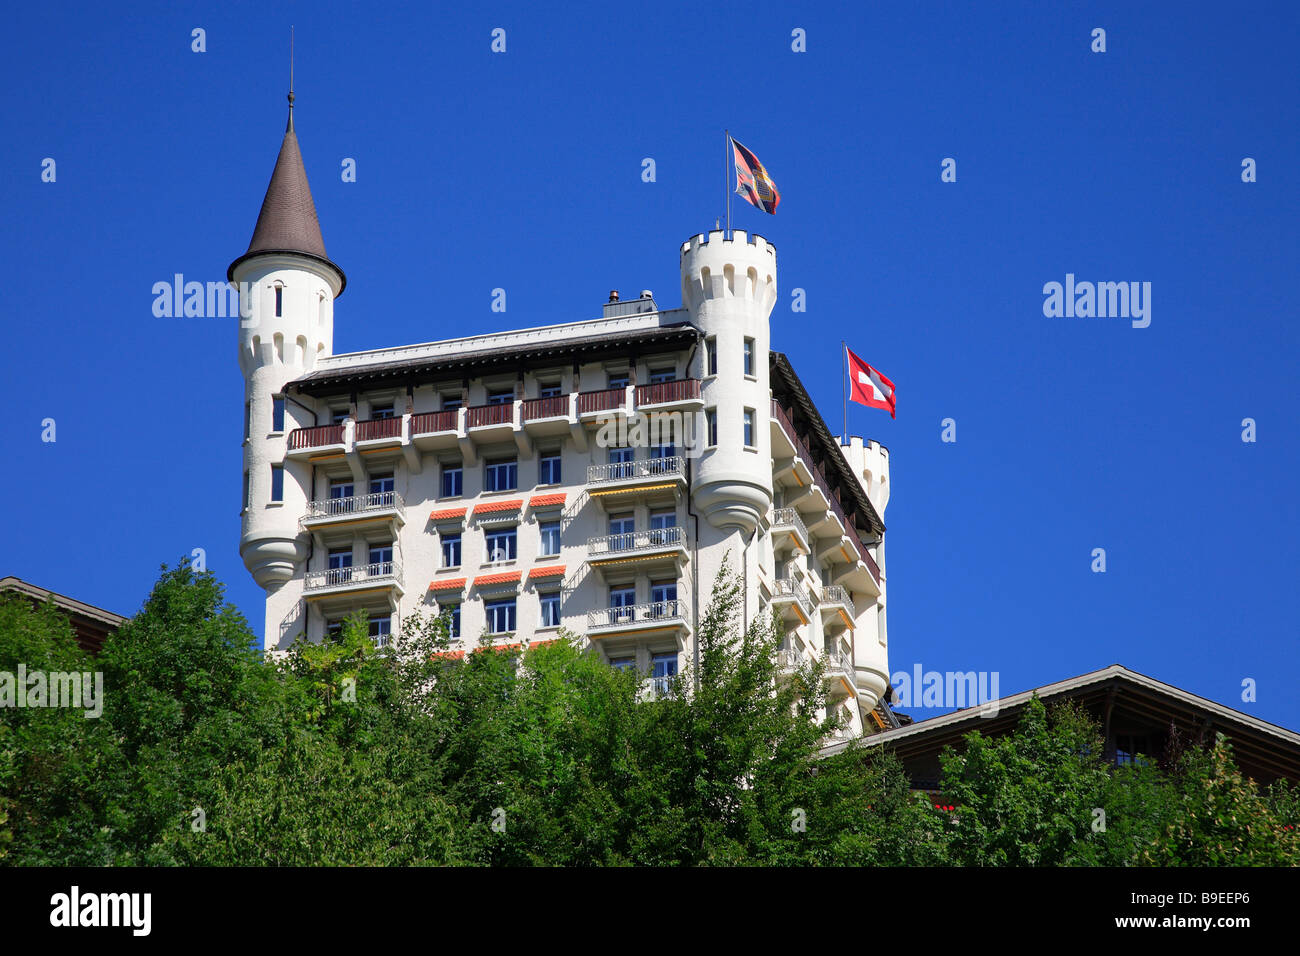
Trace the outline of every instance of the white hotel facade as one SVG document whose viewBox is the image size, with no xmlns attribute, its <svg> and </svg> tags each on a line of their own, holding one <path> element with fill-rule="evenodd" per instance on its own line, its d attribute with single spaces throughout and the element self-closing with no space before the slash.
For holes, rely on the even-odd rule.
<svg viewBox="0 0 1300 956">
<path fill-rule="evenodd" d="M 882 726 L 880 702 L 888 683 L 883 513 L 889 497 L 889 451 L 855 437 L 845 446 L 831 433 L 784 355 L 771 349 L 769 317 L 777 298 L 776 251 L 763 237 L 717 231 L 693 237 L 679 248 L 682 306 L 662 309 L 649 292 L 625 300 L 612 293 L 598 318 L 365 352 L 333 353 L 334 306 L 347 280 L 326 253 L 293 126 L 291 99 L 289 124 L 248 251 L 231 264 L 228 275 L 244 292 L 238 354 L 246 385 L 241 556 L 266 597 L 265 647 L 282 651 L 300 634 L 319 641 L 353 611 L 366 610 L 372 634 L 382 643 L 412 613 L 447 614 L 463 648 L 476 647 L 485 631 L 498 643 L 547 640 L 567 628 L 615 666 L 637 668 L 653 689 L 692 661 L 699 621 L 724 558 L 743 580 L 746 621 L 775 607 L 787 631 L 781 666 L 824 658 L 829 706 L 842 714 L 850 735 Z"/>
</svg>

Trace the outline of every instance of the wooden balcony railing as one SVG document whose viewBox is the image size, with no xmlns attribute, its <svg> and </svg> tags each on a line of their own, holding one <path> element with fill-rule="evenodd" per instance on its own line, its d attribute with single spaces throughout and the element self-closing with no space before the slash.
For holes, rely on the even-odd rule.
<svg viewBox="0 0 1300 956">
<path fill-rule="evenodd" d="M 635 396 L 637 406 L 661 404 L 699 399 L 701 395 L 699 379 L 685 379 L 637 386 Z"/>
<path fill-rule="evenodd" d="M 363 441 L 381 439 L 402 438 L 402 420 L 399 416 L 358 422 L 356 426 L 355 441 Z"/>
<path fill-rule="evenodd" d="M 343 424 L 333 424 L 313 427 L 293 429 L 289 437 L 289 449 L 294 450 L 318 447 L 343 443 L 344 428 Z"/>
<path fill-rule="evenodd" d="M 524 422 L 548 418 L 562 418 L 568 416 L 570 400 L 568 393 L 555 396 L 525 400 L 522 404 L 522 418 Z"/>
<path fill-rule="evenodd" d="M 458 414 L 456 409 L 416 414 L 411 417 L 411 435 L 427 434 L 450 431 L 456 431 Z"/>
<path fill-rule="evenodd" d="M 620 387 L 588 392 L 582 392 L 578 394 L 578 413 L 582 414 L 613 410 L 622 407 L 626 396 L 626 390 Z"/>
<path fill-rule="evenodd" d="M 476 406 L 472 406 L 467 409 L 467 427 L 471 428 L 492 425 L 513 424 L 514 416 L 514 410 L 513 403 L 501 403 Z"/>
</svg>

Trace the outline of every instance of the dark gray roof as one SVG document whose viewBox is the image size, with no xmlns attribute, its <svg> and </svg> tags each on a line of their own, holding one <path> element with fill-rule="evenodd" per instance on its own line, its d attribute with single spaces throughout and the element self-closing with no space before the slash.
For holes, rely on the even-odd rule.
<svg viewBox="0 0 1300 956">
<path fill-rule="evenodd" d="M 697 340 L 699 332 L 691 323 L 683 322 L 646 329 L 540 341 L 532 345 L 516 345 L 397 360 L 346 368 L 317 370 L 289 383 L 287 388 L 302 393 L 321 396 L 381 385 L 417 385 L 440 379 L 519 369 L 552 359 L 572 359 L 581 355 L 584 361 L 619 355 L 633 356 L 655 349 L 667 347 L 682 348 Z"/>
<path fill-rule="evenodd" d="M 855 514 L 863 518 L 868 527 L 862 530 L 878 535 L 883 534 L 885 526 L 844 456 L 837 437 L 832 434 L 788 359 L 783 353 L 772 351 L 770 355 L 770 383 L 773 395 L 783 406 L 792 407 L 797 413 L 794 424 L 802 430 L 804 422 L 815 441 L 811 444 L 819 447 L 823 455 L 828 478 L 836 482 L 841 498 L 841 504 L 851 516 Z"/>
<path fill-rule="evenodd" d="M 251 241 L 245 254 L 230 265 L 228 278 L 238 263 L 255 255 L 270 253 L 290 253 L 309 256 L 328 264 L 343 276 L 342 270 L 328 258 L 294 127 L 291 105 L 289 119 L 271 179 L 266 192 Z"/>
</svg>

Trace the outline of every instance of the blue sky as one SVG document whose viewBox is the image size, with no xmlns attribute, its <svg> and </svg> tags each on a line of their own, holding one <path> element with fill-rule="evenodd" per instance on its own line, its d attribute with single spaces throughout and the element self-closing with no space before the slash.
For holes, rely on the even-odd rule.
<svg viewBox="0 0 1300 956">
<path fill-rule="evenodd" d="M 288 25 L 296 25 L 297 127 L 328 249 L 350 278 L 336 309 L 337 352 L 596 317 L 609 289 L 657 291 L 661 305 L 678 305 L 677 245 L 722 215 L 723 127 L 758 154 L 783 192 L 775 218 L 736 202 L 732 222 L 777 244 L 781 293 L 771 332 L 838 431 L 841 339 L 898 384 L 899 416 L 853 406 L 849 427 L 891 447 L 894 491 L 887 513 L 891 668 L 998 671 L 1004 694 L 1118 663 L 1268 720 L 1299 729 L 1297 471 L 1297 113 L 1296 4 L 920 3 L 804 7 L 765 3 L 450 7 L 240 3 L 138 5 L 126 19 L 102 5 L 21 4 L 8 12 L 3 41 L 3 322 L 10 407 L 0 427 L 14 476 L 0 570 L 124 613 L 138 609 L 163 564 L 201 547 L 234 601 L 260 629 L 262 596 L 238 558 L 242 390 L 234 320 L 154 318 L 151 286 L 174 275 L 217 281 L 248 243 L 284 128 Z M 1151 327 L 1116 319 L 1044 317 L 1042 286 L 1072 273 L 1080 280 L 1152 282 Z M 508 314 L 490 311 L 493 288 L 508 289 Z M 506 29 L 507 53 L 489 51 L 492 28 Z M 791 313 L 792 289 L 806 289 L 808 313 Z M 1242 158 L 1257 160 L 1258 182 L 1241 182 Z M 944 157 L 957 160 L 957 182 L 939 181 Z M 357 160 L 357 183 L 340 181 L 344 157 Z M 957 442 L 940 442 L 942 419 L 957 421 Z M 1106 53 L 1090 52 L 1093 28 L 1106 29 Z M 207 52 L 191 52 L 192 28 L 205 29 Z M 57 442 L 40 441 L 44 418 L 56 419 Z M 656 183 L 641 182 L 643 158 L 656 160 Z M 43 158 L 56 159 L 56 182 L 41 182 Z M 1258 682 L 1256 703 L 1240 701 L 1245 678 Z M 1257 421 L 1257 442 L 1240 440 L 1245 417 Z M 1097 547 L 1106 549 L 1106 573 L 1089 570 Z M 805 29 L 807 52 L 791 51 L 793 29 Z"/>
</svg>

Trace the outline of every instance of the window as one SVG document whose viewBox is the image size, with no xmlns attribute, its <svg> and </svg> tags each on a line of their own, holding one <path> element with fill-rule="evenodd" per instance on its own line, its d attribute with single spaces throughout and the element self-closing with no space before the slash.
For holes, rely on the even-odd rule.
<svg viewBox="0 0 1300 956">
<path fill-rule="evenodd" d="M 517 486 L 517 463 L 515 459 L 504 459 L 502 460 L 487 462 L 485 469 L 485 491 L 497 491 L 514 490 Z"/>
<path fill-rule="evenodd" d="M 539 484 L 561 484 L 561 456 L 557 454 L 549 454 L 540 458 L 539 463 Z"/>
<path fill-rule="evenodd" d="M 443 411 L 454 410 L 461 408 L 463 404 L 463 398 L 461 394 L 457 393 L 444 393 L 441 397 L 441 406 Z"/>
<path fill-rule="evenodd" d="M 381 405 L 371 405 L 371 419 L 390 419 L 394 417 L 394 407 L 392 403 Z"/>
<path fill-rule="evenodd" d="M 513 403 L 514 395 L 513 389 L 507 389 L 501 390 L 489 390 L 487 397 L 487 405 L 501 405 Z"/>
<path fill-rule="evenodd" d="M 677 462 L 673 460 L 677 454 L 675 444 L 669 443 L 652 446 L 649 450 L 649 458 L 648 469 L 650 474 L 672 474 L 677 466 Z"/>
<path fill-rule="evenodd" d="M 485 535 L 487 560 L 492 563 L 510 560 L 514 560 L 517 556 L 517 530 L 515 526 L 504 529 L 487 531 Z"/>
<path fill-rule="evenodd" d="M 244 439 L 246 440 L 250 438 L 251 426 L 251 402 L 245 402 Z"/>
<path fill-rule="evenodd" d="M 442 560 L 442 566 L 447 569 L 461 566 L 462 554 L 462 539 L 460 533 L 441 534 Z"/>
<path fill-rule="evenodd" d="M 283 502 L 284 481 L 283 466 L 277 465 L 271 465 L 271 502 Z"/>
<path fill-rule="evenodd" d="M 275 296 L 275 317 L 282 317 L 283 295 L 283 287 L 278 285 L 274 288 Z"/>
<path fill-rule="evenodd" d="M 394 571 L 392 567 L 393 559 L 393 547 L 392 542 L 370 544 L 368 551 L 368 564 L 380 566 L 372 573 L 379 574 L 390 574 Z"/>
<path fill-rule="evenodd" d="M 251 506 L 250 493 L 250 484 L 249 471 L 243 472 L 243 489 L 242 508 L 246 509 Z"/>
<path fill-rule="evenodd" d="M 744 337 L 744 356 L 743 360 L 744 374 L 751 377 L 755 375 L 754 366 L 755 340 L 750 337 Z"/>
<path fill-rule="evenodd" d="M 333 515 L 350 513 L 353 509 L 354 503 L 354 486 L 351 479 L 335 479 L 330 481 L 328 496 L 329 500 L 326 514 Z"/>
<path fill-rule="evenodd" d="M 540 593 L 539 597 L 542 627 L 557 627 L 561 624 L 560 613 L 560 591 Z"/>
<path fill-rule="evenodd" d="M 395 504 L 394 495 L 394 476 L 390 474 L 377 474 L 370 477 L 368 485 L 369 494 L 377 497 L 371 504 L 382 507 L 391 507 Z"/>
<path fill-rule="evenodd" d="M 672 510 L 651 512 L 650 517 L 650 543 L 654 545 L 669 544 L 672 540 L 672 535 L 669 529 L 673 528 L 676 523 L 676 513 Z"/>
<path fill-rule="evenodd" d="M 333 619 L 326 622 L 325 635 L 327 639 L 336 641 L 342 638 L 343 619 Z"/>
<path fill-rule="evenodd" d="M 611 372 L 608 376 L 608 383 L 607 387 L 611 389 L 616 388 L 626 388 L 630 381 L 630 376 L 628 372 L 623 371 L 621 372 Z"/>
<path fill-rule="evenodd" d="M 463 471 L 460 463 L 443 465 L 442 482 L 442 497 L 460 497 L 463 492 Z"/>
<path fill-rule="evenodd" d="M 609 533 L 611 537 L 609 544 L 609 550 L 613 551 L 630 549 L 633 545 L 634 517 L 632 513 L 622 513 L 609 516 Z"/>
<path fill-rule="evenodd" d="M 651 661 L 651 682 L 656 696 L 666 695 L 670 691 L 672 678 L 677 674 L 678 660 L 677 653 L 653 653 Z"/>
<path fill-rule="evenodd" d="M 743 419 L 743 435 L 745 447 L 750 448 L 755 447 L 755 436 L 754 423 L 755 414 L 753 409 L 745 409 Z"/>
<path fill-rule="evenodd" d="M 610 666 L 618 671 L 635 670 L 636 662 L 634 657 L 621 657 L 619 658 L 610 658 Z"/>
<path fill-rule="evenodd" d="M 512 598 L 505 600 L 486 602 L 485 606 L 488 630 L 492 634 L 501 634 L 513 632 L 516 628 L 516 600 Z"/>
<path fill-rule="evenodd" d="M 665 582 L 654 582 L 651 586 L 651 598 L 652 602 L 677 601 L 677 581 L 667 581 Z"/>
<path fill-rule="evenodd" d="M 559 397 L 562 393 L 562 388 L 560 383 L 539 383 L 539 398 L 546 398 Z"/>
<path fill-rule="evenodd" d="M 539 523 L 540 543 L 540 555 L 545 556 L 552 556 L 561 554 L 561 523 L 557 521 L 548 521 Z"/>
<path fill-rule="evenodd" d="M 348 408 L 330 409 L 330 416 L 331 424 L 341 424 L 348 416 L 349 412 Z"/>
<path fill-rule="evenodd" d="M 715 447 L 717 444 L 718 431 L 717 424 L 717 414 L 716 409 L 711 409 L 706 412 L 707 441 L 708 447 Z"/>
<path fill-rule="evenodd" d="M 368 620 L 369 637 L 377 648 L 383 648 L 388 644 L 391 633 L 391 617 L 381 617 Z"/>
<path fill-rule="evenodd" d="M 675 369 L 671 368 L 661 369 L 651 370 L 649 374 L 651 384 L 657 384 L 676 381 L 676 375 Z"/>
<path fill-rule="evenodd" d="M 284 431 L 285 411 L 285 401 L 283 397 L 273 396 L 272 424 L 271 430 L 278 433 Z"/>
<path fill-rule="evenodd" d="M 634 449 L 629 447 L 609 449 L 610 475 L 611 480 L 633 477 L 633 469 Z"/>
<path fill-rule="evenodd" d="M 351 581 L 351 570 L 353 562 L 353 553 L 351 548 L 330 549 L 327 556 L 328 567 L 327 584 L 337 584 Z"/>
<path fill-rule="evenodd" d="M 631 585 L 624 586 L 611 586 L 609 605 L 611 609 L 618 609 L 616 614 L 611 615 L 613 623 L 632 620 L 633 612 L 631 608 L 635 603 L 635 588 Z"/>
<path fill-rule="evenodd" d="M 705 347 L 706 363 L 706 375 L 717 375 L 717 346 L 716 337 L 711 336 L 706 339 Z"/>
<path fill-rule="evenodd" d="M 446 620 L 448 629 L 448 636 L 454 639 L 459 638 L 461 633 L 460 620 L 461 622 L 461 607 L 460 603 L 452 603 L 454 604 L 440 605 L 440 615 Z"/>
</svg>

